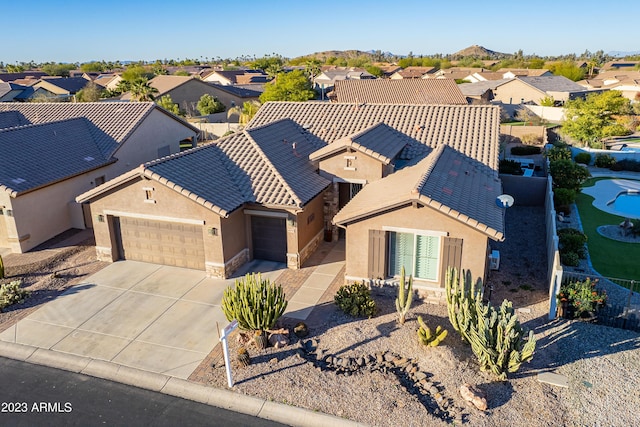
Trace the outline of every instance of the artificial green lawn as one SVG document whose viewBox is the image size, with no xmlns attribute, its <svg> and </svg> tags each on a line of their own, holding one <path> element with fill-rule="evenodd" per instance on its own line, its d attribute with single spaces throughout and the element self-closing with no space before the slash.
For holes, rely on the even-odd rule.
<svg viewBox="0 0 640 427">
<path fill-rule="evenodd" d="M 592 205 L 594 198 L 580 192 L 576 198 L 576 202 L 584 232 L 587 236 L 587 245 L 592 264 L 595 270 L 604 276 L 614 278 L 640 280 L 640 243 L 625 243 L 606 238 L 597 233 L 597 228 L 602 225 L 612 225 L 619 224 L 624 221 L 623 217 L 603 212 Z M 593 186 L 596 181 L 607 178 L 588 179 L 582 187 Z"/>
</svg>

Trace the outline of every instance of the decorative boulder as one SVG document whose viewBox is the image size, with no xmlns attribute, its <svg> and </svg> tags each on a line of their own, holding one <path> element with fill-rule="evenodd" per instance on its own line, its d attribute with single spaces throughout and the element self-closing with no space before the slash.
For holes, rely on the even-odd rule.
<svg viewBox="0 0 640 427">
<path fill-rule="evenodd" d="M 460 393 L 463 398 L 467 401 L 471 402 L 478 410 L 485 411 L 488 407 L 486 397 L 486 393 L 479 389 L 465 382 L 460 388 Z"/>
<path fill-rule="evenodd" d="M 307 337 L 309 333 L 307 325 L 303 322 L 298 322 L 295 326 L 293 330 L 295 334 L 298 338 L 302 338 Z"/>
</svg>

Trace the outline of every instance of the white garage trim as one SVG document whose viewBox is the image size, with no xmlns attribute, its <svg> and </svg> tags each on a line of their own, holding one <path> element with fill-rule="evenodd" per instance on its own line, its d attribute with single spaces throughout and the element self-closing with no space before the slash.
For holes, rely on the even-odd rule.
<svg viewBox="0 0 640 427">
<path fill-rule="evenodd" d="M 257 210 L 244 210 L 244 214 L 247 215 L 261 216 L 266 217 L 283 218 L 287 219 L 289 215 L 288 213 L 278 212 L 267 211 Z"/>
<path fill-rule="evenodd" d="M 161 221 L 178 223 L 194 225 L 204 225 L 206 221 L 202 220 L 190 219 L 171 217 L 152 215 L 126 212 L 109 210 L 105 210 L 102 212 L 106 215 L 110 215 L 114 216 L 123 217 L 143 219 Z"/>
</svg>

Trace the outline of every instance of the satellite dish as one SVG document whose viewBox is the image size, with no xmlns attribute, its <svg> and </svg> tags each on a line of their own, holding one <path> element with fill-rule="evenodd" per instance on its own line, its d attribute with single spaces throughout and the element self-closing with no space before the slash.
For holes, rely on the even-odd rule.
<svg viewBox="0 0 640 427">
<path fill-rule="evenodd" d="M 506 208 L 504 209 L 511 207 L 514 203 L 514 198 L 510 195 L 506 194 L 502 194 L 496 198 L 496 205 L 501 208 Z"/>
</svg>

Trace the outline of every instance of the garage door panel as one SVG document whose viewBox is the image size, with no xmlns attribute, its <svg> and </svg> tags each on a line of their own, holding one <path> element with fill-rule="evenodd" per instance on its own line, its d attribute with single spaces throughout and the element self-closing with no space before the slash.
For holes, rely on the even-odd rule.
<svg viewBox="0 0 640 427">
<path fill-rule="evenodd" d="M 121 240 L 124 254 L 123 258 L 132 260 L 204 270 L 204 246 L 202 226 L 134 218 L 120 217 Z"/>
<path fill-rule="evenodd" d="M 278 262 L 286 262 L 287 245 L 286 222 L 284 218 L 279 218 L 256 216 L 251 216 L 253 251 L 254 258 L 259 259 L 271 260 Z"/>
</svg>

